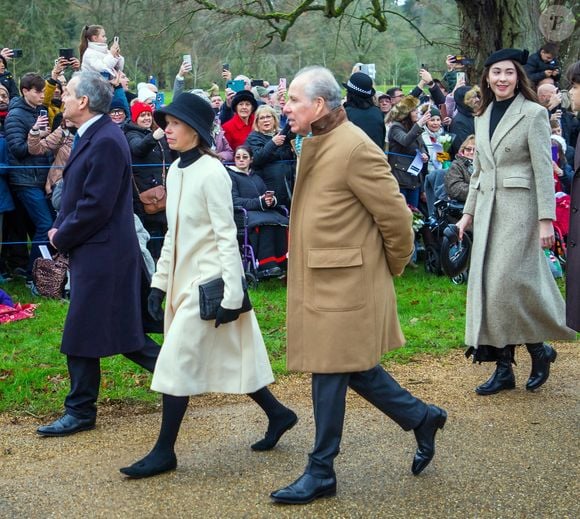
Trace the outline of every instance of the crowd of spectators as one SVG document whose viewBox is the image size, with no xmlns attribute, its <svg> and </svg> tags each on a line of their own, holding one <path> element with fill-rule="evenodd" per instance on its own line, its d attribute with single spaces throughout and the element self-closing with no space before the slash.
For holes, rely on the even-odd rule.
<svg viewBox="0 0 580 519">
<path fill-rule="evenodd" d="M 154 261 L 158 260 L 167 226 L 165 209 L 153 214 L 145 210 L 141 194 L 157 186 L 164 186 L 169 165 L 175 160 L 162 129 L 156 125 L 153 115 L 164 103 L 163 93 L 159 92 L 154 81 L 138 83 L 134 93 L 130 91 L 118 37 L 108 46 L 105 29 L 97 24 L 83 27 L 78 57 L 58 57 L 48 75 L 29 72 L 16 80 L 10 72 L 11 50 L 5 47 L 0 53 L 0 280 L 16 275 L 23 277 L 33 289 L 32 264 L 40 254 L 38 244 L 49 242 L 46 235 L 58 211 L 63 169 L 74 143 L 76 128 L 62 117 L 62 92 L 73 71 L 88 70 L 97 72 L 110 81 L 114 92 L 109 115 L 124 131 L 131 153 L 133 165 L 134 212 L 150 237 L 147 247 Z M 451 199 L 464 203 L 475 156 L 474 117 L 482 101 L 477 79 L 469 75 L 471 61 L 466 57 L 449 55 L 444 60 L 446 71 L 439 81 L 423 64 L 418 71 L 418 83 L 407 95 L 399 85 L 378 92 L 371 77 L 357 64 L 343 85 L 346 92 L 344 104 L 349 120 L 363 131 L 383 150 L 408 204 L 422 211 L 426 218 L 434 215 L 435 201 Z M 301 143 L 288 129 L 282 110 L 286 100 L 286 79 L 271 83 L 241 74 L 234 77 L 227 65 L 222 72 L 223 98 L 216 82 L 208 91 L 197 89 L 192 91 L 210 104 L 215 114 L 212 136 L 214 153 L 231 169 L 234 203 L 268 214 L 275 206 L 290 212 L 296 167 L 296 152 Z M 570 191 L 575 147 L 580 125 L 577 113 L 571 112 L 566 97 L 559 88 L 560 70 L 556 47 L 550 42 L 529 57 L 525 70 L 536 87 L 538 100 L 548 111 L 552 132 L 553 170 L 556 191 Z M 279 237 L 286 236 L 287 220 L 280 220 L 278 210 L 276 218 L 251 218 L 253 242 L 257 249 L 257 268 L 266 278 L 271 274 L 284 276 L 286 262 Z M 173 99 L 184 92 L 187 75 L 191 72 L 191 62 L 184 58 L 174 80 Z M 270 236 L 276 236 L 276 244 L 262 245 Z M 241 155 L 249 161 L 246 169 L 240 165 Z M 284 258 L 272 266 L 270 257 Z M 263 227 L 278 226 L 284 233 Z"/>
</svg>

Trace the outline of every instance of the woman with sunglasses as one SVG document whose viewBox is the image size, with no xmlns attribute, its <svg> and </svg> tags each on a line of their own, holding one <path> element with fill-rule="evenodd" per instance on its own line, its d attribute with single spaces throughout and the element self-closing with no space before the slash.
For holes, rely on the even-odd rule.
<svg viewBox="0 0 580 519">
<path fill-rule="evenodd" d="M 448 197 L 461 203 L 465 203 L 469 190 L 470 179 L 473 172 L 473 160 L 475 156 L 475 135 L 472 134 L 467 137 L 460 147 L 456 158 L 452 163 L 444 178 L 445 187 Z"/>
<path fill-rule="evenodd" d="M 263 180 L 252 171 L 252 152 L 248 146 L 239 146 L 235 153 L 235 166 L 229 166 L 228 171 L 232 181 L 232 196 L 234 206 L 247 210 L 249 238 L 258 264 L 257 272 L 258 278 L 279 277 L 286 273 L 288 242 L 287 237 L 288 217 L 279 210 L 278 200 L 274 191 L 268 189 Z"/>
<path fill-rule="evenodd" d="M 252 166 L 254 173 L 262 178 L 268 190 L 274 191 L 278 201 L 278 205 L 282 205 L 289 209 L 290 207 L 295 175 L 295 156 L 290 143 L 290 135 L 280 131 L 280 118 L 275 109 L 267 105 L 260 105 L 256 112 L 253 130 L 249 135 L 245 143 L 251 150 L 253 155 Z"/>
</svg>

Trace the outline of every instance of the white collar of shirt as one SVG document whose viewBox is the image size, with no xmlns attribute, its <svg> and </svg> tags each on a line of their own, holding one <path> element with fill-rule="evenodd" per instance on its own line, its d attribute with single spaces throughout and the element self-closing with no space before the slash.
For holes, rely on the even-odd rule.
<svg viewBox="0 0 580 519">
<path fill-rule="evenodd" d="M 80 138 L 92 124 L 96 123 L 103 115 L 104 114 L 98 114 L 93 117 L 84 123 L 78 128 L 77 133 L 79 137 Z"/>
</svg>

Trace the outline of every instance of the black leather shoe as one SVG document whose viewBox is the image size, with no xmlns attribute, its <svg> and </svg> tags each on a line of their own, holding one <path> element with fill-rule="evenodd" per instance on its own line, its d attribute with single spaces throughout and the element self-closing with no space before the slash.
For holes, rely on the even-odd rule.
<svg viewBox="0 0 580 519">
<path fill-rule="evenodd" d="M 412 473 L 417 476 L 424 470 L 434 457 L 435 451 L 435 436 L 438 429 L 443 429 L 447 419 L 447 413 L 442 409 L 434 405 L 429 405 L 426 417 L 420 425 L 413 430 L 417 441 L 418 447 L 413 460 L 412 467 Z"/>
<path fill-rule="evenodd" d="M 337 486 L 335 477 L 327 478 L 317 478 L 307 473 L 305 473 L 293 483 L 286 487 L 271 493 L 270 496 L 274 502 L 289 504 L 307 504 L 318 498 L 335 495 Z"/>
<path fill-rule="evenodd" d="M 42 426 L 37 429 L 37 433 L 42 436 L 57 437 L 71 435 L 83 431 L 94 429 L 95 425 L 95 419 L 80 419 L 68 414 L 66 414 L 49 425 Z"/>
<path fill-rule="evenodd" d="M 527 348 L 532 360 L 532 366 L 530 376 L 526 384 L 526 389 L 532 391 L 537 389 L 543 385 L 548 380 L 550 372 L 550 364 L 556 360 L 557 354 L 556 350 L 547 344 L 539 343 L 535 344 L 527 344 Z"/>
<path fill-rule="evenodd" d="M 177 460 L 175 454 L 173 454 L 161 460 L 157 459 L 153 459 L 149 456 L 148 456 L 128 467 L 120 468 L 120 472 L 134 479 L 138 479 L 150 477 L 176 469 L 177 465 Z"/>
<path fill-rule="evenodd" d="M 298 421 L 297 415 L 292 411 L 288 409 L 288 412 L 278 420 L 270 420 L 270 422 L 265 437 L 261 440 L 251 445 L 251 449 L 257 451 L 265 451 L 274 448 L 284 433 L 294 427 Z"/>
</svg>

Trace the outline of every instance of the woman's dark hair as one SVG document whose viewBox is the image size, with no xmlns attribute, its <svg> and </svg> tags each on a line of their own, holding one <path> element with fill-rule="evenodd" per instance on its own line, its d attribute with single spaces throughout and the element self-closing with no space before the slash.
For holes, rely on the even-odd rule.
<svg viewBox="0 0 580 519">
<path fill-rule="evenodd" d="M 535 91 L 522 65 L 518 62 L 510 60 L 516 69 L 517 79 L 515 94 L 521 93 L 526 99 L 537 103 L 539 102 Z M 489 85 L 488 78 L 490 70 L 495 64 L 485 67 L 484 67 L 480 81 L 481 99 L 481 103 L 478 110 L 475 114 L 477 117 L 483 115 L 488 106 L 495 100 L 495 95 Z"/>
<path fill-rule="evenodd" d="M 568 67 L 566 74 L 566 77 L 571 87 L 574 83 L 580 85 L 580 61 L 577 61 Z"/>
<path fill-rule="evenodd" d="M 79 52 L 80 60 L 82 61 L 83 56 L 88 46 L 88 44 L 92 37 L 97 36 L 102 29 L 104 28 L 100 25 L 85 25 L 81 32 L 79 48 Z"/>
<path fill-rule="evenodd" d="M 363 97 L 352 93 L 347 91 L 346 101 L 346 105 L 349 105 L 356 108 L 363 109 L 367 109 L 375 105 L 372 97 Z"/>
<path fill-rule="evenodd" d="M 242 150 L 247 152 L 249 155 L 251 160 L 253 157 L 253 153 L 250 147 L 246 145 L 241 145 L 235 148 L 234 156 L 236 152 L 237 153 L 238 150 Z"/>
<path fill-rule="evenodd" d="M 197 148 L 202 155 L 208 155 L 221 161 L 221 159 L 217 153 L 209 146 L 202 141 L 200 139 L 200 142 Z"/>
</svg>

